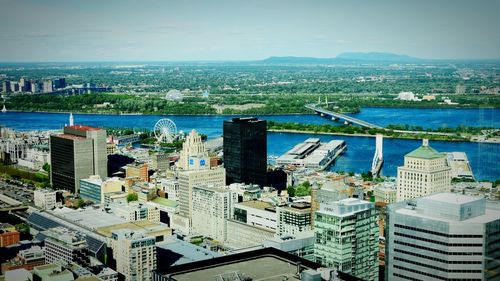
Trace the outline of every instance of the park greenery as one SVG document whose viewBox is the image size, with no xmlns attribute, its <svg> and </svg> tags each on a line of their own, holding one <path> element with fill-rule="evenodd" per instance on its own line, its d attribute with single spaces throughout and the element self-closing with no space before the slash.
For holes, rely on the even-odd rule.
<svg viewBox="0 0 500 281">
<path fill-rule="evenodd" d="M 433 140 L 454 141 L 469 141 L 469 136 L 473 135 L 473 133 L 480 132 L 482 128 L 478 128 L 461 126 L 456 128 L 428 129 L 423 129 L 419 130 L 419 133 L 407 133 L 393 130 L 393 128 L 404 130 L 407 128 L 412 129 L 416 129 L 410 126 L 410 127 L 399 125 L 392 125 L 385 129 L 380 129 L 349 125 L 348 126 L 325 124 L 308 124 L 292 122 L 285 122 L 267 121 L 268 130 L 273 131 L 315 133 L 349 135 L 371 135 L 382 134 L 387 137 L 395 138 L 414 139 L 421 139 L 425 138 Z M 432 134 L 430 133 L 446 133 L 446 135 Z"/>
<path fill-rule="evenodd" d="M 133 193 L 129 193 L 127 196 L 127 202 L 138 201 L 138 194 L 134 192 Z"/>
<path fill-rule="evenodd" d="M 311 185 L 309 181 L 306 181 L 296 186 L 290 186 L 287 188 L 287 192 L 290 198 L 291 197 L 296 197 L 307 196 L 311 195 L 311 189 L 312 189 Z"/>
<path fill-rule="evenodd" d="M 340 113 L 356 113 L 362 111 L 362 107 L 395 107 L 418 108 L 453 108 L 500 107 L 500 96 L 494 95 L 456 95 L 452 98 L 456 105 L 448 105 L 441 102 L 443 96 L 437 96 L 436 101 L 423 101 L 419 102 L 396 100 L 396 94 L 345 94 L 341 93 L 331 94 L 303 94 L 297 93 L 293 94 L 285 93 L 280 94 L 272 93 L 264 95 L 246 94 L 226 94 L 212 95 L 208 98 L 193 96 L 185 98 L 181 101 L 166 100 L 163 95 L 155 94 L 129 94 L 107 93 L 96 93 L 94 94 L 66 95 L 40 94 L 36 95 L 16 95 L 7 99 L 6 105 L 9 110 L 28 111 L 71 112 L 113 114 L 128 114 L 126 113 L 187 115 L 204 114 L 251 114 L 255 115 L 296 114 L 314 114 L 311 110 L 304 108 L 306 104 L 318 102 L 318 98 L 324 100 L 326 96 L 329 102 L 334 103 L 328 108 Z M 106 102 L 114 106 L 100 107 L 96 106 Z M 249 104 L 254 106 L 247 107 Z"/>
<path fill-rule="evenodd" d="M 50 180 L 48 176 L 40 172 L 32 172 L 17 168 L 12 165 L 6 165 L 0 164 L 0 174 L 2 174 L 2 178 L 12 179 L 22 181 L 22 182 L 32 184 L 38 187 L 50 187 Z"/>
</svg>

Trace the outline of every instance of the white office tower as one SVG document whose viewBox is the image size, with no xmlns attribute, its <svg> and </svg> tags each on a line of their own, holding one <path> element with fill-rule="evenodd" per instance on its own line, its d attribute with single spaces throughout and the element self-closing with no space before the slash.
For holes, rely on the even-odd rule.
<svg viewBox="0 0 500 281">
<path fill-rule="evenodd" d="M 139 230 L 126 230 L 113 231 L 112 236 L 111 245 L 113 250 L 113 254 L 116 261 L 116 271 L 124 275 L 126 281 L 152 280 L 152 276 L 151 271 L 156 269 L 156 253 L 155 238 L 151 236 L 146 236 L 146 232 Z"/>
<path fill-rule="evenodd" d="M 180 158 L 178 163 L 178 167 L 185 171 L 190 170 L 210 169 L 210 158 L 200 136 L 196 130 L 192 130 L 186 138 L 183 144 L 183 148 L 180 154 Z"/>
<path fill-rule="evenodd" d="M 191 231 L 191 221 L 193 209 L 192 202 L 192 191 L 193 187 L 204 186 L 212 186 L 216 188 L 220 188 L 225 187 L 226 179 L 225 169 L 221 167 L 210 168 L 210 163 L 208 153 L 205 149 L 200 136 L 194 129 L 187 137 L 180 155 L 179 164 L 180 169 L 177 175 L 179 187 L 178 196 L 180 206 L 179 211 L 179 215 L 185 219 L 174 219 L 176 222 L 183 221 L 181 229 Z"/>
<path fill-rule="evenodd" d="M 226 240 L 227 236 L 226 219 L 231 218 L 233 213 L 234 203 L 237 202 L 237 194 L 226 188 L 218 188 L 206 186 L 193 187 L 192 198 L 193 207 L 192 224 L 193 233 L 210 237 L 218 241 L 223 242 Z"/>
<path fill-rule="evenodd" d="M 428 139 L 424 139 L 422 146 L 404 156 L 404 166 L 398 167 L 397 178 L 397 200 L 400 201 L 407 199 L 415 198 L 439 192 L 446 192 L 450 191 L 451 185 L 451 169 L 448 165 L 446 159 L 446 154 L 437 151 L 428 145 Z"/>
<path fill-rule="evenodd" d="M 500 280 L 500 260 L 500 208 L 498 204 L 486 203 L 485 198 L 475 197 L 452 193 L 439 193 L 416 199 L 411 202 L 401 202 L 388 206 L 386 229 L 387 237 L 386 246 L 386 280 Z"/>
<path fill-rule="evenodd" d="M 379 230 L 376 222 L 378 216 L 373 203 L 353 198 L 349 198 L 331 203 L 320 203 L 320 210 L 315 213 L 314 230 L 316 240 L 314 246 L 314 251 L 315 261 L 327 267 L 333 268 L 364 280 L 378 280 L 378 242 Z"/>
</svg>

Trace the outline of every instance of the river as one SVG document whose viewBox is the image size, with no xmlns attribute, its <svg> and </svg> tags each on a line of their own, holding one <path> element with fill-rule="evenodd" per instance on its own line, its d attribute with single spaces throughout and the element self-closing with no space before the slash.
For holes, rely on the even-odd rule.
<svg viewBox="0 0 500 281">
<path fill-rule="evenodd" d="M 363 108 L 361 113 L 351 115 L 357 118 L 379 125 L 384 126 L 391 124 L 405 124 L 421 126 L 425 128 L 456 127 L 460 125 L 493 127 L 500 128 L 500 109 L 416 109 L 394 108 Z M 74 114 L 75 123 L 99 127 L 127 127 L 152 129 L 156 121 L 163 117 L 171 118 L 176 124 L 179 130 L 187 131 L 195 129 L 211 138 L 222 135 L 222 122 L 233 117 L 231 116 L 210 115 L 192 116 L 124 115 Z M 347 141 L 348 149 L 334 164 L 331 169 L 335 171 L 346 171 L 363 172 L 369 170 L 374 151 L 375 142 L 374 138 L 283 133 L 268 133 L 268 155 L 273 156 L 278 156 L 305 139 L 314 136 L 323 140 L 340 139 Z M 480 143 L 431 141 L 430 145 L 441 152 L 462 151 L 466 153 L 469 159 L 476 178 L 481 179 L 493 180 L 500 179 L 500 145 Z M 68 122 L 68 114 L 58 113 L 37 113 L 7 112 L 0 114 L 0 124 L 19 130 L 36 130 L 61 129 Z M 396 176 L 397 166 L 403 165 L 403 155 L 420 146 L 421 140 L 384 139 L 384 158 L 385 162 L 382 171 L 383 175 Z M 256 116 L 262 119 L 284 122 L 298 122 L 318 124 L 336 124 L 317 115 L 277 115 L 275 116 Z"/>
</svg>

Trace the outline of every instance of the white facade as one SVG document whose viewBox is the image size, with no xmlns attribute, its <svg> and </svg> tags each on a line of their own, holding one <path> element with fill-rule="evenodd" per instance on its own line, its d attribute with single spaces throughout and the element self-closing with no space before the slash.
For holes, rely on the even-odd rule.
<svg viewBox="0 0 500 281">
<path fill-rule="evenodd" d="M 385 182 L 385 183 L 378 185 L 374 188 L 373 194 L 375 198 L 375 202 L 383 202 L 387 204 L 391 204 L 396 202 L 397 200 L 397 192 L 395 184 L 392 182 Z"/>
<path fill-rule="evenodd" d="M 168 199 L 174 200 L 178 200 L 179 194 L 179 183 L 177 179 L 159 179 L 159 182 L 163 191 L 167 193 Z"/>
<path fill-rule="evenodd" d="M 34 202 L 35 206 L 44 210 L 50 210 L 56 207 L 56 193 L 57 192 L 44 189 L 36 189 L 34 192 Z"/>
<path fill-rule="evenodd" d="M 160 222 L 160 209 L 152 204 L 144 204 L 137 202 L 131 202 L 127 204 L 110 204 L 108 207 L 112 210 L 115 215 L 124 219 L 128 221 L 134 221 L 147 220 L 153 222 Z"/>
<path fill-rule="evenodd" d="M 179 191 L 180 214 L 186 217 L 191 218 L 192 210 L 192 191 L 193 187 L 197 186 L 210 185 L 216 187 L 224 187 L 226 178 L 225 169 L 221 167 L 216 167 L 218 168 L 210 169 L 196 170 L 182 171 L 178 173 Z"/>
<path fill-rule="evenodd" d="M 237 221 L 228 219 L 227 222 L 227 238 L 225 244 L 227 246 L 234 249 L 240 249 L 262 245 L 265 241 L 273 238 L 276 232 L 274 231 L 259 227 L 253 226 Z"/>
<path fill-rule="evenodd" d="M 233 213 L 234 204 L 237 199 L 236 194 L 232 192 L 228 189 L 207 187 L 194 187 L 192 194 L 193 211 L 192 218 L 192 227 L 193 233 L 201 234 L 222 242 L 227 239 L 226 219 L 231 218 Z"/>
<path fill-rule="evenodd" d="M 496 280 L 499 276 L 495 269 L 498 265 L 498 244 L 500 224 L 500 211 L 498 206 L 490 206 L 484 198 L 468 196 L 454 193 L 438 193 L 426 197 L 418 198 L 409 206 L 406 201 L 389 206 L 387 220 L 388 234 L 386 256 L 386 280 Z"/>
<path fill-rule="evenodd" d="M 290 206 L 277 207 L 277 231 L 276 235 L 280 236 L 287 235 L 294 235 L 298 234 L 302 232 L 310 231 L 312 229 L 311 222 L 311 208 L 309 204 L 300 203 L 296 204 L 293 204 Z"/>
<path fill-rule="evenodd" d="M 397 178 L 397 200 L 400 201 L 407 199 L 415 198 L 439 192 L 446 192 L 450 190 L 451 186 L 451 168 L 447 165 L 446 155 L 438 152 L 428 145 L 428 141 L 424 138 L 422 146 L 404 156 L 404 166 L 398 167 Z"/>
<path fill-rule="evenodd" d="M 248 201 L 235 204 L 235 219 L 242 222 L 252 226 L 255 226 L 266 229 L 270 231 L 276 232 L 277 228 L 277 214 L 275 209 L 273 205 L 269 203 L 261 201 Z"/>
<path fill-rule="evenodd" d="M 45 242 L 44 254 L 46 263 L 54 263 L 61 261 L 68 263 L 76 263 L 81 265 L 85 265 L 85 260 L 88 259 L 87 246 L 85 235 L 79 232 L 67 229 L 63 227 L 55 227 L 43 232 L 46 237 Z"/>
<path fill-rule="evenodd" d="M 210 158 L 200 136 L 196 130 L 192 130 L 186 138 L 183 144 L 183 148 L 180 154 L 180 157 L 178 163 L 178 167 L 185 171 L 190 170 L 210 169 Z"/>
<path fill-rule="evenodd" d="M 153 237 L 146 236 L 145 232 L 134 230 L 121 230 L 112 233 L 112 237 L 111 246 L 113 250 L 113 254 L 116 261 L 116 270 L 125 276 L 125 281 L 137 281 L 141 280 L 148 281 L 152 279 L 151 271 L 156 269 L 156 253 L 155 238 Z"/>
</svg>

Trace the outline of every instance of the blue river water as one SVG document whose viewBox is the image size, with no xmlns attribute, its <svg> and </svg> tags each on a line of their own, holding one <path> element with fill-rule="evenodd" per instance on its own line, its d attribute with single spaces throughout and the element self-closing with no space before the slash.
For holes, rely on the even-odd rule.
<svg viewBox="0 0 500 281">
<path fill-rule="evenodd" d="M 351 115 L 360 119 L 383 126 L 391 124 L 403 124 L 416 125 L 428 128 L 467 126 L 479 126 L 500 128 L 500 109 L 415 109 L 393 108 L 363 108 L 361 113 Z M 211 138 L 222 135 L 222 122 L 234 116 L 223 116 L 211 115 L 193 116 L 127 115 L 74 114 L 75 123 L 99 127 L 120 127 L 145 128 L 152 129 L 156 121 L 164 117 L 172 119 L 176 124 L 179 130 L 187 131 L 195 129 Z M 318 137 L 323 140 L 340 139 L 345 140 L 348 146 L 347 150 L 330 168 L 335 171 L 343 171 L 364 172 L 370 169 L 375 146 L 375 138 L 284 133 L 268 133 L 268 156 L 279 156 L 295 145 L 309 137 Z M 461 151 L 467 154 L 476 178 L 492 180 L 500 179 L 500 144 L 431 141 L 431 146 L 442 152 Z M 60 129 L 69 122 L 69 114 L 59 113 L 38 113 L 8 112 L 0 114 L 0 124 L 19 130 L 37 130 Z M 403 165 L 403 156 L 422 144 L 419 140 L 384 139 L 384 165 L 382 169 L 382 175 L 395 176 L 398 166 Z M 276 116 L 256 116 L 262 119 L 284 122 L 297 122 L 317 124 L 337 124 L 332 121 L 317 115 L 278 115 Z"/>
</svg>

